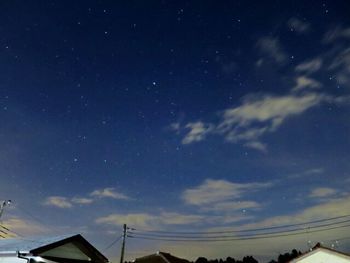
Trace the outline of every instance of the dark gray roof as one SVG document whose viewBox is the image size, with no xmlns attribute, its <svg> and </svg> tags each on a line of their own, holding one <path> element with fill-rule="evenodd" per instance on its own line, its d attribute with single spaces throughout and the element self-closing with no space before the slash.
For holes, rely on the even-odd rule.
<svg viewBox="0 0 350 263">
<path fill-rule="evenodd" d="M 189 261 L 185 259 L 179 258 L 170 254 L 170 253 L 161 252 L 157 252 L 157 253 L 135 259 L 135 263 L 189 263 Z"/>
</svg>

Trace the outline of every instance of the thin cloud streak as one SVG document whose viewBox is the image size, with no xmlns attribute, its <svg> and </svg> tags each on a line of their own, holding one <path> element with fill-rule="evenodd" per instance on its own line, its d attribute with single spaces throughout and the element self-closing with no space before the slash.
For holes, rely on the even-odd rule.
<svg viewBox="0 0 350 263">
<path fill-rule="evenodd" d="M 272 183 L 233 183 L 226 180 L 217 180 L 207 179 L 200 185 L 194 188 L 190 188 L 185 190 L 182 194 L 181 198 L 184 200 L 185 204 L 199 206 L 205 209 L 214 210 L 230 210 L 235 206 L 237 210 L 243 206 L 250 207 L 254 206 L 258 207 L 259 205 L 250 201 L 243 201 L 241 204 L 237 203 L 241 197 L 243 197 L 249 193 L 265 188 L 272 186 Z"/>
<path fill-rule="evenodd" d="M 72 208 L 75 204 L 82 205 L 89 205 L 100 199 L 107 198 L 109 198 L 117 200 L 130 200 L 131 198 L 121 193 L 115 191 L 115 188 L 109 187 L 110 188 L 98 189 L 97 189 L 93 191 L 89 194 L 89 197 L 73 197 L 73 198 L 61 196 L 48 196 L 43 204 L 47 206 L 50 206 L 64 209 L 67 208 Z"/>
<path fill-rule="evenodd" d="M 94 191 L 90 193 L 90 196 L 97 198 L 106 198 L 119 199 L 124 200 L 129 199 L 129 197 L 121 193 L 115 191 L 115 188 L 110 187 L 110 188 L 99 189 L 95 190 Z"/>
<path fill-rule="evenodd" d="M 72 208 L 73 206 L 71 202 L 66 197 L 58 196 L 49 196 L 44 203 L 44 205 L 57 207 L 60 208 Z"/>
</svg>

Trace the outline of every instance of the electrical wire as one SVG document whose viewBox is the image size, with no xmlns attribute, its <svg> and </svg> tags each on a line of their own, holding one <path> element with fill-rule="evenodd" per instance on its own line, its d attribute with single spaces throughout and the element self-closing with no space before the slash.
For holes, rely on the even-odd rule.
<svg viewBox="0 0 350 263">
<path fill-rule="evenodd" d="M 35 216 L 31 213 L 25 209 L 21 207 L 18 205 L 17 204 L 16 208 L 21 211 L 21 212 L 25 214 L 39 223 L 43 225 L 47 225 L 47 223 L 46 223 L 37 217 Z"/>
<path fill-rule="evenodd" d="M 6 230 L 11 233 L 17 235 L 15 236 L 24 237 L 22 235 L 12 230 L 11 230 L 8 228 L 2 225 L 0 225 L 0 227 Z"/>
<path fill-rule="evenodd" d="M 284 234 L 267 235 L 263 236 L 255 236 L 243 237 L 226 239 L 176 239 L 145 237 L 140 236 L 136 235 L 135 236 L 127 235 L 127 237 L 132 238 L 140 239 L 153 240 L 164 241 L 179 242 L 177 241 L 184 242 L 213 242 L 234 241 L 240 241 L 249 240 L 264 239 L 280 237 L 291 236 L 306 234 L 311 233 L 328 231 L 330 230 L 343 228 L 350 227 L 350 224 L 347 224 L 347 225 L 332 227 L 325 229 L 312 230 L 307 232 L 307 233 L 303 232 Z"/>
<path fill-rule="evenodd" d="M 4 232 L 6 231 L 0 229 L 0 232 L 4 234 L 8 234 L 8 232 Z"/>
<path fill-rule="evenodd" d="M 109 244 L 104 250 L 105 251 L 109 249 L 110 248 L 119 241 L 122 237 L 122 235 L 120 236 Z"/>
<path fill-rule="evenodd" d="M 312 229 L 326 227 L 341 224 L 350 222 L 350 219 L 346 220 L 334 223 L 330 223 L 309 227 L 304 227 L 292 229 L 289 229 L 281 231 L 277 231 L 265 233 L 248 234 L 240 235 L 241 237 L 258 236 L 277 234 L 294 232 L 299 231 L 308 230 Z M 148 233 L 144 233 L 128 232 L 131 234 L 135 234 L 139 236 L 146 237 L 175 238 L 199 239 L 202 238 L 212 239 L 223 238 L 231 238 L 236 236 L 228 235 L 204 236 L 191 236 L 185 235 L 187 236 L 173 235 L 158 234 Z"/>
<path fill-rule="evenodd" d="M 8 237 L 15 237 L 12 233 L 8 232 L 5 231 L 0 229 L 1 234 L 2 232 L 1 237 L 5 238 Z M 3 234 L 5 235 L 2 235 Z"/>
<path fill-rule="evenodd" d="M 329 218 L 321 219 L 310 221 L 299 223 L 276 226 L 267 227 L 251 229 L 234 230 L 224 231 L 215 231 L 193 232 L 189 232 L 167 231 L 147 230 L 137 229 L 133 228 L 132 230 L 136 232 L 153 233 L 175 234 L 191 235 L 196 234 L 200 235 L 211 234 L 221 234 L 234 233 L 249 232 L 253 232 L 269 230 L 275 229 L 286 228 L 304 225 L 311 224 L 319 223 L 333 220 L 350 217 L 350 214 L 346 215 L 345 215 Z"/>
</svg>

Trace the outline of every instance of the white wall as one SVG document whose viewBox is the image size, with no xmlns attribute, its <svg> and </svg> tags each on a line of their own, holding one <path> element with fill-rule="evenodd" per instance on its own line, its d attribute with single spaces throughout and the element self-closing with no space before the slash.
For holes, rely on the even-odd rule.
<svg viewBox="0 0 350 263">
<path fill-rule="evenodd" d="M 293 262 L 302 263 L 350 263 L 350 257 L 347 257 L 340 254 L 329 252 L 331 251 L 324 251 L 320 250 L 310 255 L 303 258 L 298 259 Z"/>
<path fill-rule="evenodd" d="M 0 256 L 0 263 L 27 263 L 27 260 L 19 258 L 16 256 Z"/>
</svg>

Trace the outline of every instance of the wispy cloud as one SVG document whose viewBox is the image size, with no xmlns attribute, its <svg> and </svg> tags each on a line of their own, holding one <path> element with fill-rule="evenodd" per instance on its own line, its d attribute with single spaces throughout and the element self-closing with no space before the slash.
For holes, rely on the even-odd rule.
<svg viewBox="0 0 350 263">
<path fill-rule="evenodd" d="M 129 197 L 123 194 L 116 191 L 115 188 L 106 188 L 102 189 L 99 189 L 95 190 L 89 194 L 92 196 L 98 198 L 104 198 L 121 199 L 129 199 Z"/>
<path fill-rule="evenodd" d="M 155 216 L 145 213 L 140 213 L 122 214 L 118 214 L 114 213 L 116 214 L 111 214 L 107 216 L 96 218 L 96 223 L 100 224 L 115 225 L 120 226 L 127 223 L 129 225 L 133 227 L 138 227 L 147 228 L 153 225 L 152 223 L 156 218 Z"/>
<path fill-rule="evenodd" d="M 244 144 L 244 146 L 248 148 L 254 149 L 264 153 L 268 152 L 267 151 L 267 145 L 261 142 L 257 141 L 250 141 Z"/>
<path fill-rule="evenodd" d="M 85 205 L 93 203 L 94 200 L 90 198 L 83 198 L 75 197 L 71 199 L 71 202 L 78 204 Z"/>
<path fill-rule="evenodd" d="M 191 205 L 199 206 L 205 211 L 229 211 L 242 209 L 247 208 L 257 208 L 261 205 L 252 201 L 242 201 L 239 199 L 249 193 L 268 187 L 272 185 L 271 183 L 247 183 L 243 184 L 230 182 L 226 180 L 216 180 L 206 179 L 202 184 L 197 187 L 188 189 L 183 192 L 182 197 L 186 204 Z"/>
<path fill-rule="evenodd" d="M 273 131 L 284 122 L 286 118 L 294 115 L 298 115 L 304 112 L 310 108 L 320 104 L 325 99 L 324 95 L 316 93 L 310 93 L 302 95 L 297 95 L 291 94 L 283 96 L 271 96 L 267 95 L 263 96 L 253 96 L 247 97 L 240 106 L 231 108 L 224 111 L 223 115 L 223 119 L 218 128 L 223 132 L 229 132 L 229 136 L 234 140 L 256 138 L 269 131 Z M 256 129 L 251 132 L 251 125 L 255 123 L 265 124 L 262 128 Z M 238 128 L 244 129 L 245 128 L 250 128 L 245 132 L 240 132 Z"/>
<path fill-rule="evenodd" d="M 319 92 L 306 92 L 299 94 L 296 91 L 303 89 L 307 87 L 314 89 L 322 85 L 312 78 L 300 77 L 293 92 L 283 96 L 263 95 L 251 95 L 246 97 L 239 106 L 226 109 L 219 114 L 220 118 L 217 123 L 192 122 L 183 126 L 179 131 L 187 131 L 182 141 L 183 145 L 201 141 L 210 135 L 222 135 L 228 142 L 237 143 L 242 142 L 244 146 L 265 152 L 267 151 L 266 145 L 260 142 L 260 138 L 265 134 L 274 132 L 289 118 L 300 115 L 312 108 L 320 105 L 323 103 L 343 103 L 349 100 L 344 97 L 335 97 Z"/>
<path fill-rule="evenodd" d="M 314 89 L 320 88 L 322 85 L 322 84 L 314 79 L 304 76 L 298 76 L 296 79 L 296 84 L 292 91 L 298 91 L 309 88 Z"/>
<path fill-rule="evenodd" d="M 50 196 L 45 200 L 44 204 L 48 206 L 52 206 L 60 208 L 69 208 L 73 207 L 72 202 L 71 204 L 70 200 L 65 197 L 59 196 Z"/>
<path fill-rule="evenodd" d="M 202 222 L 208 222 L 208 218 L 206 216 L 193 214 L 183 214 L 175 212 L 163 212 L 154 214 L 146 213 L 139 213 L 119 214 L 115 213 L 102 217 L 97 218 L 96 221 L 97 224 L 108 225 L 117 225 L 119 226 L 127 223 L 129 226 L 149 229 L 160 229 L 165 226 L 170 225 L 187 225 L 196 224 Z"/>
<path fill-rule="evenodd" d="M 291 179 L 298 178 L 304 178 L 310 176 L 317 176 L 324 173 L 324 169 L 320 167 L 321 168 L 314 168 L 310 169 L 297 173 L 292 174 L 287 177 Z"/>
<path fill-rule="evenodd" d="M 109 198 L 121 200 L 126 200 L 130 199 L 129 197 L 121 193 L 115 191 L 115 188 L 110 187 L 110 188 L 97 189 L 91 192 L 88 197 L 73 197 L 55 196 L 51 196 L 47 197 L 43 204 L 49 206 L 51 206 L 61 208 L 72 208 L 75 204 L 82 205 L 89 205 L 96 201 L 98 199 L 105 198 Z"/>
<path fill-rule="evenodd" d="M 258 40 L 257 45 L 261 52 L 266 55 L 277 63 L 280 64 L 285 62 L 288 56 L 287 55 L 283 50 L 279 40 L 277 37 L 263 37 Z"/>
<path fill-rule="evenodd" d="M 345 38 L 346 39 L 350 39 L 350 28 L 343 28 L 343 27 L 338 25 L 338 26 L 335 27 L 326 32 L 326 33 L 323 38 L 323 42 L 328 44 L 333 42 L 337 40 Z"/>
<path fill-rule="evenodd" d="M 329 67 L 329 70 L 335 71 L 335 75 L 336 79 L 339 84 L 350 84 L 350 48 L 345 48 L 347 49 L 344 49 L 336 55 L 331 64 Z"/>
<path fill-rule="evenodd" d="M 310 24 L 307 22 L 301 20 L 295 17 L 289 19 L 287 24 L 291 31 L 293 31 L 300 34 L 308 32 L 311 28 Z"/>
<path fill-rule="evenodd" d="M 201 140 L 205 139 L 206 135 L 210 133 L 213 129 L 213 125 L 211 124 L 206 124 L 200 121 L 198 121 L 193 123 L 189 123 L 184 127 L 189 131 L 183 139 L 182 142 L 184 144 L 189 144 L 195 142 L 201 141 Z"/>
<path fill-rule="evenodd" d="M 309 60 L 304 62 L 300 64 L 295 67 L 295 71 L 307 74 L 310 74 L 316 72 L 321 69 L 322 65 L 323 62 L 321 58 L 314 58 L 316 59 Z"/>
<path fill-rule="evenodd" d="M 309 195 L 310 198 L 323 198 L 333 196 L 338 192 L 337 190 L 332 188 L 326 187 L 321 187 L 313 189 Z"/>
</svg>

